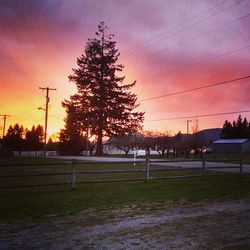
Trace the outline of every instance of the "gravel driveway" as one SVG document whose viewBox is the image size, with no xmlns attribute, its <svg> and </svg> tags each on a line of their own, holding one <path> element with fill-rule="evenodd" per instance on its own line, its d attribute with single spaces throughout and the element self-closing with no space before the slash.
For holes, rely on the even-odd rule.
<svg viewBox="0 0 250 250">
<path fill-rule="evenodd" d="M 239 173 L 240 171 L 239 167 L 239 163 L 232 163 L 214 162 L 205 162 L 206 169 L 214 170 L 219 171 L 234 173 Z M 182 161 L 184 162 L 178 161 L 180 162 L 168 161 L 170 162 L 165 161 L 164 163 L 154 163 L 155 165 L 172 167 L 181 168 L 202 168 L 202 162 L 200 161 Z M 243 164 L 243 173 L 250 173 L 250 165 L 248 164 Z"/>
<path fill-rule="evenodd" d="M 50 215 L 43 219 L 35 222 L 25 220 L 21 220 L 13 222 L 0 223 L 0 249 L 224 249 L 250 249 L 250 198 L 237 201 L 219 202 L 200 202 L 191 204 L 186 202 L 177 205 L 175 204 L 160 203 L 125 206 L 115 210 L 104 210 L 100 211 L 92 210 L 85 211 L 78 215 L 63 217 L 54 217 Z"/>
</svg>

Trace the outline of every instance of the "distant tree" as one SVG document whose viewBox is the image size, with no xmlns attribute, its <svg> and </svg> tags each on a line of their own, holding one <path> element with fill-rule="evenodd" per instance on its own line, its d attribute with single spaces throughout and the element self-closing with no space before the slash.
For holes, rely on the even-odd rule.
<svg viewBox="0 0 250 250">
<path fill-rule="evenodd" d="M 115 136 L 110 139 L 110 144 L 114 145 L 114 146 L 123 151 L 124 151 L 125 155 L 129 155 L 127 154 L 136 147 L 135 140 L 135 135 L 124 135 L 120 136 Z"/>
<path fill-rule="evenodd" d="M 164 158 L 166 151 L 168 156 L 169 154 L 169 150 L 171 149 L 173 142 L 172 138 L 170 136 L 170 132 L 168 131 L 160 132 L 156 131 L 144 130 L 141 135 L 136 137 L 134 141 L 134 145 L 141 149 L 145 149 L 145 150 L 149 149 L 157 151 L 160 156 Z"/>
<path fill-rule="evenodd" d="M 169 131 L 165 131 L 163 132 L 156 132 L 154 136 L 154 139 L 155 149 L 161 157 L 164 157 L 166 152 L 167 152 L 167 156 L 169 156 L 169 151 L 172 147 L 172 140 L 170 136 L 170 132 Z"/>
<path fill-rule="evenodd" d="M 221 138 L 224 139 L 237 139 L 246 138 L 250 139 L 250 125 L 246 118 L 246 116 L 243 120 L 240 114 L 236 121 L 233 121 L 232 123 L 226 120 L 224 123 L 221 133 Z"/>
<path fill-rule="evenodd" d="M 178 157 L 178 153 L 180 149 L 182 141 L 182 135 L 180 130 L 178 133 L 171 138 L 172 143 L 170 144 L 172 144 L 173 158 Z"/>
<path fill-rule="evenodd" d="M 77 85 L 77 94 L 70 97 L 70 103 L 74 103 L 77 114 L 77 118 L 81 125 L 82 130 L 89 128 L 92 135 L 96 135 L 97 139 L 97 145 L 96 154 L 102 154 L 102 140 L 104 136 L 132 134 L 137 132 L 141 128 L 141 124 L 143 120 L 144 113 L 132 111 L 139 105 L 136 103 L 137 99 L 136 95 L 130 92 L 131 88 L 135 86 L 135 82 L 128 84 L 123 83 L 125 77 L 120 75 L 123 69 L 123 65 L 117 63 L 119 55 L 118 50 L 112 34 L 107 34 L 107 28 L 103 22 L 101 22 L 96 33 L 96 38 L 92 39 L 88 39 L 84 53 L 77 60 L 78 69 L 73 69 L 73 74 L 69 76 L 69 80 Z"/>
<path fill-rule="evenodd" d="M 6 134 L 3 139 L 3 143 L 4 147 L 5 147 L 11 150 L 22 150 L 24 147 L 24 140 L 23 138 L 24 134 L 24 130 L 23 126 L 19 125 L 20 124 L 16 124 L 12 127 L 11 125 L 8 129 Z"/>
<path fill-rule="evenodd" d="M 65 119 L 64 118 L 65 124 L 65 128 L 60 130 L 59 137 L 59 149 L 60 151 L 69 153 L 74 154 L 80 154 L 85 148 L 86 150 L 86 139 L 82 134 L 80 123 L 78 120 L 76 110 L 75 112 L 76 107 L 71 103 L 66 101 L 62 103 L 64 108 L 65 106 L 67 115 Z"/>
<path fill-rule="evenodd" d="M 234 127 L 235 133 L 235 137 L 242 138 L 250 138 L 250 134 L 248 133 L 249 125 L 248 120 L 247 122 L 246 116 L 243 120 L 240 114 L 236 122 L 236 126 Z"/>
<path fill-rule="evenodd" d="M 43 127 L 40 125 L 39 125 L 36 127 L 34 126 L 33 125 L 31 130 L 27 130 L 25 137 L 25 149 L 28 150 L 41 150 L 43 146 L 43 142 L 44 134 Z"/>
<path fill-rule="evenodd" d="M 59 142 L 53 142 L 52 138 L 49 138 L 48 142 L 47 143 L 47 150 L 50 151 L 55 151 L 59 150 Z"/>
<path fill-rule="evenodd" d="M 233 136 L 233 128 L 231 122 L 230 122 L 227 120 L 226 120 L 223 126 L 221 133 L 221 138 L 224 139 L 231 139 Z"/>
<path fill-rule="evenodd" d="M 189 158 L 189 156 L 192 150 L 194 151 L 196 157 L 198 154 L 198 153 L 202 154 L 202 150 L 203 146 L 202 144 L 203 144 L 201 136 L 199 133 L 194 134 L 188 135 L 184 137 L 183 136 L 180 143 L 179 144 L 178 149 L 186 154 L 186 158 Z"/>
<path fill-rule="evenodd" d="M 166 130 L 167 131 L 160 132 L 156 131 L 144 130 L 141 134 L 137 135 L 134 140 L 134 142 L 135 148 L 148 150 L 149 149 L 157 151 L 160 156 L 162 157 L 166 156 L 169 157 L 170 155 L 170 151 L 172 150 L 174 155 L 173 156 L 175 157 L 177 153 L 177 148 L 179 147 L 182 136 L 180 132 L 176 134 L 177 135 L 171 136 L 171 132 Z"/>
<path fill-rule="evenodd" d="M 250 122 L 247 121 L 246 116 L 243 120 L 243 134 L 246 135 L 246 138 L 250 139 Z"/>
<path fill-rule="evenodd" d="M 135 145 L 137 149 L 144 149 L 146 150 L 155 149 L 155 131 L 149 130 L 143 130 L 145 131 L 141 131 L 140 135 L 139 133 L 135 141 Z"/>
</svg>

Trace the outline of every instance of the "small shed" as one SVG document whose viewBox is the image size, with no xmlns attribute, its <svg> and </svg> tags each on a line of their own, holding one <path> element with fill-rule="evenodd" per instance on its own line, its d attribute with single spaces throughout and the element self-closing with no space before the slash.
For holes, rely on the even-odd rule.
<svg viewBox="0 0 250 250">
<path fill-rule="evenodd" d="M 220 139 L 213 142 L 213 152 L 218 153 L 233 153 L 250 152 L 250 141 L 247 139 Z"/>
</svg>

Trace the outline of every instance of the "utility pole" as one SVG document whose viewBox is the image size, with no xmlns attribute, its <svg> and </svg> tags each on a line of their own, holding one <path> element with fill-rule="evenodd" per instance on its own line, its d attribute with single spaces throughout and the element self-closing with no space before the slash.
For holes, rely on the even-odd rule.
<svg viewBox="0 0 250 250">
<path fill-rule="evenodd" d="M 187 120 L 187 134 L 189 134 L 189 123 L 193 121 L 191 120 Z"/>
<path fill-rule="evenodd" d="M 199 130 L 199 120 L 197 115 L 196 117 L 193 121 L 193 126 L 192 127 L 193 133 L 197 133 Z"/>
<path fill-rule="evenodd" d="M 3 130 L 2 139 L 5 135 L 5 133 L 6 121 L 7 117 L 10 117 L 10 115 L 4 114 L 5 115 L 0 114 L 1 117 L 2 115 L 4 122 L 3 126 Z"/>
<path fill-rule="evenodd" d="M 42 90 L 42 91 L 46 90 L 46 101 L 45 116 L 45 128 L 44 143 L 44 157 L 46 157 L 46 147 L 47 137 L 47 133 L 48 117 L 48 105 L 50 100 L 49 97 L 49 91 L 52 90 L 57 90 L 54 88 L 44 87 L 40 87 L 38 88 Z"/>
</svg>

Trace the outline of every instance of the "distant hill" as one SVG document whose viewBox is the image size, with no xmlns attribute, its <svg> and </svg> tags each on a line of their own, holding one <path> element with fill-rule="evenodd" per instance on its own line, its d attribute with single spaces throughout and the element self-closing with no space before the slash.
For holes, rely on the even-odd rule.
<svg viewBox="0 0 250 250">
<path fill-rule="evenodd" d="M 223 129 L 219 128 L 214 128 L 210 129 L 206 129 L 198 132 L 199 133 L 193 134 L 182 134 L 182 138 L 184 139 L 193 137 L 194 136 L 198 136 L 201 140 L 202 141 L 204 146 L 206 146 L 210 144 L 212 142 L 216 140 L 220 139 L 221 131 Z"/>
<path fill-rule="evenodd" d="M 201 131 L 200 130 L 197 134 L 202 137 L 201 138 L 203 141 L 204 145 L 208 145 L 212 142 L 216 140 L 220 139 L 221 131 L 223 129 L 219 128 L 213 128 L 211 129 L 206 129 Z"/>
</svg>

